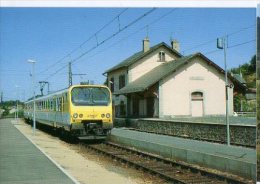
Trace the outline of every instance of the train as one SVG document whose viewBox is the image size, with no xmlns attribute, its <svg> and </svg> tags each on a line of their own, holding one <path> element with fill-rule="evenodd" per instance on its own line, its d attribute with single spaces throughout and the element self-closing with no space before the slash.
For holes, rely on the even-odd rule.
<svg viewBox="0 0 260 184">
<path fill-rule="evenodd" d="M 35 99 L 35 120 L 37 125 L 46 125 L 53 128 L 58 130 L 64 134 L 82 139 L 95 139 L 102 138 L 106 137 L 111 130 L 113 126 L 112 103 L 112 97 L 110 89 L 108 87 L 100 85 L 73 85 L 66 89 L 62 90 L 43 96 L 38 97 Z M 25 120 L 31 122 L 33 121 L 34 105 L 34 100 L 32 99 L 25 102 L 24 112 L 24 116 Z"/>
</svg>

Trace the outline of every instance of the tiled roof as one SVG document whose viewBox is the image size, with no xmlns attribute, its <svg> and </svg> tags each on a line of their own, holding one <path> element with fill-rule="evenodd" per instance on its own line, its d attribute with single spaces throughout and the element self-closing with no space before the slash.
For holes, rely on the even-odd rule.
<svg viewBox="0 0 260 184">
<path fill-rule="evenodd" d="M 234 74 L 233 77 L 237 79 L 240 83 L 242 83 L 246 84 L 246 82 L 242 76 L 238 74 Z"/>
<path fill-rule="evenodd" d="M 127 67 L 136 62 L 140 59 L 152 52 L 159 48 L 159 47 L 163 47 L 162 46 L 167 48 L 171 50 L 172 52 L 180 57 L 183 56 L 180 53 L 174 50 L 172 50 L 172 48 L 165 43 L 163 42 L 160 43 L 152 47 L 147 51 L 146 52 L 140 51 L 134 54 L 121 62 L 113 67 L 105 71 L 104 73 L 108 73 L 115 70 L 119 69 L 123 67 Z"/>
<path fill-rule="evenodd" d="M 156 67 L 150 71 L 134 81 L 130 83 L 123 88 L 113 94 L 124 94 L 129 93 L 140 92 L 145 90 L 166 76 L 171 72 L 178 69 L 178 68 L 187 63 L 190 59 L 194 57 L 194 55 L 190 55 L 175 60 L 173 61 L 167 62 Z"/>
<path fill-rule="evenodd" d="M 118 91 L 114 92 L 115 95 L 122 94 L 132 93 L 145 91 L 147 89 L 156 83 L 170 74 L 170 73 L 175 72 L 180 68 L 185 65 L 189 63 L 192 59 L 196 57 L 200 57 L 210 65 L 217 69 L 220 72 L 224 74 L 224 70 L 217 65 L 202 54 L 200 53 L 196 53 L 194 54 L 182 57 L 173 61 L 167 62 L 156 67 L 150 71 L 134 81 L 128 84 L 123 88 Z M 235 78 L 230 75 L 228 75 L 232 82 L 236 85 L 245 90 L 248 90 L 246 86 L 245 86 L 239 81 Z"/>
</svg>

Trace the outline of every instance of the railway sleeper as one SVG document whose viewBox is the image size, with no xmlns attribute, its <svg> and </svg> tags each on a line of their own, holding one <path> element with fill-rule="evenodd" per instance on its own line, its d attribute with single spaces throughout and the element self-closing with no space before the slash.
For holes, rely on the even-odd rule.
<svg viewBox="0 0 260 184">
<path fill-rule="evenodd" d="M 245 182 L 241 182 L 228 178 L 226 180 L 224 176 L 219 176 L 215 174 L 207 172 L 208 171 L 201 170 L 188 164 L 184 164 L 173 161 L 167 159 L 166 161 L 162 158 L 152 155 L 153 154 L 139 152 L 130 148 L 125 148 L 121 146 L 116 145 L 112 143 L 107 143 L 107 145 L 101 145 L 102 149 L 98 145 L 93 148 L 100 151 L 98 152 L 104 152 L 104 154 L 109 155 L 114 154 L 111 157 L 124 162 L 133 167 L 147 171 L 153 174 L 156 174 L 167 180 L 170 180 L 179 183 L 210 183 L 208 184 L 217 183 L 221 184 L 226 183 L 247 183 Z M 116 149 L 119 154 L 115 155 L 115 151 Z M 190 176 L 191 180 L 187 179 L 189 174 Z M 110 153 L 106 153 L 108 149 Z M 199 178 L 195 180 L 194 177 Z M 134 155 L 130 154 L 133 153 Z M 177 171 L 182 170 L 184 171 Z M 221 181 L 218 180 L 221 179 Z"/>
</svg>

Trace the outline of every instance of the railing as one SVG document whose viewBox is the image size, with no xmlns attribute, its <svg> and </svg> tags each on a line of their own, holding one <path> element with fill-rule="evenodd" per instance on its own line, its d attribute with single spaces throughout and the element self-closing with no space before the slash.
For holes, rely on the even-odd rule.
<svg viewBox="0 0 260 184">
<path fill-rule="evenodd" d="M 256 116 L 256 112 L 250 112 L 243 111 L 239 112 L 234 112 L 234 115 L 243 116 L 253 116 L 251 117 Z"/>
</svg>

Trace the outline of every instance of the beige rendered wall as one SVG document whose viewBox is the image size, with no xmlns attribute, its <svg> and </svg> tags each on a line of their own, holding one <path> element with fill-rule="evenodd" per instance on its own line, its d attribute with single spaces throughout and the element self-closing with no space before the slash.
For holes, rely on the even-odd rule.
<svg viewBox="0 0 260 184">
<path fill-rule="evenodd" d="M 137 62 L 133 64 L 129 67 L 128 76 L 129 83 L 135 80 L 143 75 L 156 67 L 165 62 L 159 62 L 159 52 L 161 51 L 165 52 L 165 58 L 166 62 L 171 61 L 176 58 L 169 50 L 163 47 L 159 48 L 145 57 L 141 59 Z"/>
<path fill-rule="evenodd" d="M 109 81 L 110 81 L 113 76 L 114 78 L 114 92 L 118 91 L 119 89 L 119 76 L 123 74 L 125 74 L 126 82 L 126 86 L 128 82 L 127 71 L 127 69 L 119 69 L 121 70 L 117 70 L 108 74 L 108 81 Z M 119 105 L 120 103 L 120 101 L 124 101 L 125 105 L 126 104 L 126 100 L 127 101 L 125 96 L 123 95 L 115 96 L 114 94 L 113 97 L 114 105 Z M 108 83 L 109 89 L 111 84 L 108 82 Z"/>
<path fill-rule="evenodd" d="M 191 116 L 191 93 L 197 91 L 203 92 L 203 109 L 204 115 L 224 115 L 226 110 L 225 97 L 225 79 L 223 74 L 218 72 L 216 69 L 201 60 L 201 59 L 196 58 L 182 69 L 172 74 L 161 81 L 159 89 L 160 117 L 169 116 L 180 116 L 182 115 L 187 116 Z M 233 89 L 229 89 L 229 95 L 230 113 L 233 114 Z"/>
</svg>

